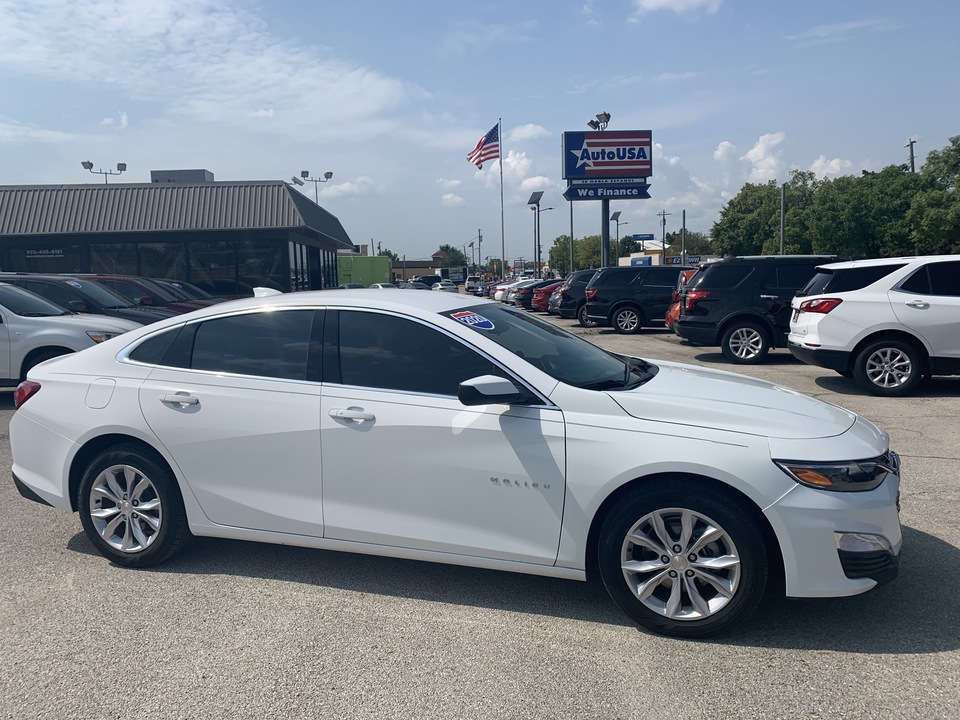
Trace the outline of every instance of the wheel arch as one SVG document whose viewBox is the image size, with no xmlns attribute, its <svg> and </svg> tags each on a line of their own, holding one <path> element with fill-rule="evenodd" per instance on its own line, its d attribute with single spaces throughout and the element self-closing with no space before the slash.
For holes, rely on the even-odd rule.
<svg viewBox="0 0 960 720">
<path fill-rule="evenodd" d="M 718 325 L 717 330 L 718 341 L 722 338 L 729 328 L 736 323 L 747 322 L 758 325 L 766 332 L 772 348 L 776 344 L 775 335 L 776 328 L 771 323 L 768 318 L 763 315 L 749 312 L 741 312 L 723 319 Z"/>
<path fill-rule="evenodd" d="M 20 373 L 19 376 L 21 380 L 25 378 L 28 371 L 38 362 L 38 358 L 48 359 L 74 353 L 74 349 L 66 346 L 58 345 L 48 345 L 32 349 L 24 358 L 19 369 Z"/>
<path fill-rule="evenodd" d="M 746 507 L 762 532 L 766 547 L 770 590 L 783 595 L 785 591 L 785 569 L 781 546 L 773 527 L 758 505 L 749 497 L 729 484 L 701 474 L 685 472 L 665 472 L 633 479 L 618 487 L 605 498 L 598 508 L 592 519 L 587 537 L 585 563 L 586 574 L 590 581 L 599 580 L 599 573 L 597 553 L 601 528 L 606 517 L 619 500 L 639 488 L 659 483 L 682 479 L 721 489 L 741 502 Z"/>
<path fill-rule="evenodd" d="M 160 452 L 143 440 L 133 436 L 116 433 L 96 437 L 86 442 L 74 456 L 71 463 L 69 473 L 69 496 L 72 510 L 76 512 L 79 507 L 79 491 L 81 480 L 86 469 L 95 457 L 108 450 L 121 446 L 133 447 L 142 452 L 170 472 L 172 477 L 176 476 L 169 464 Z"/>
<path fill-rule="evenodd" d="M 930 354 L 925 343 L 918 337 L 902 330 L 886 329 L 871 334 L 861 339 L 849 354 L 848 369 L 852 369 L 862 350 L 869 345 L 881 341 L 899 341 L 908 344 L 920 353 L 923 364 L 922 375 L 928 375 L 930 371 Z"/>
</svg>

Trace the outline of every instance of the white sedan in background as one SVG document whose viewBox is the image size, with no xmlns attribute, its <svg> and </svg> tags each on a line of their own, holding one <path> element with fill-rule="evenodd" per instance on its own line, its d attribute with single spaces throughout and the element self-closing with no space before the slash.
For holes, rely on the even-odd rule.
<svg viewBox="0 0 960 720">
<path fill-rule="evenodd" d="M 443 280 L 434 284 L 431 289 L 437 291 L 455 293 L 459 293 L 459 287 L 451 281 L 447 280 Z"/>
<path fill-rule="evenodd" d="M 683 637 L 711 636 L 747 619 L 770 585 L 798 598 L 861 594 L 896 576 L 902 541 L 898 512 L 899 462 L 882 430 L 851 412 L 758 379 L 673 363 L 653 362 L 611 353 L 534 316 L 491 301 L 442 293 L 387 293 L 347 290 L 282 294 L 227 302 L 145 326 L 74 355 L 53 359 L 33 369 L 17 390 L 9 429 L 15 485 L 24 497 L 78 515 L 94 548 L 119 566 L 148 567 L 172 558 L 195 534 L 372 554 L 582 580 L 595 568 L 614 601 L 636 622 L 656 632 Z"/>
</svg>

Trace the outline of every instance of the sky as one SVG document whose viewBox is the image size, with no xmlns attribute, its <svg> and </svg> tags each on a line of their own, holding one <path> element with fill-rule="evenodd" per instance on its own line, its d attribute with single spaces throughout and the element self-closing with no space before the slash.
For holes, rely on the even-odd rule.
<svg viewBox="0 0 960 720">
<path fill-rule="evenodd" d="M 918 170 L 929 150 L 942 149 L 960 130 L 960 2 L 945 0 L 906 3 L 887 0 L 522 0 L 457 2 L 429 0 L 314 0 L 0 0 L 0 185 L 101 183 L 105 178 L 80 167 L 85 159 L 104 171 L 126 162 L 127 171 L 110 182 L 149 182 L 151 170 L 207 168 L 219 180 L 287 180 L 307 169 L 315 179 L 332 172 L 330 181 L 296 188 L 337 216 L 353 241 L 413 259 L 428 258 L 443 243 L 491 257 L 530 258 L 534 241 L 530 193 L 543 190 L 540 219 L 544 251 L 571 228 L 561 164 L 561 134 L 581 130 L 599 112 L 611 113 L 608 130 L 651 130 L 654 145 L 649 199 L 611 201 L 621 220 L 610 236 L 663 232 L 659 213 L 667 212 L 665 229 L 709 232 L 723 207 L 746 182 L 784 182 L 796 168 L 830 178 L 907 162 L 912 138 Z M 502 119 L 501 158 L 478 169 L 465 158 L 478 139 Z M 573 202 L 574 237 L 600 233 L 603 220 L 599 201 Z M 504 231 L 501 235 L 501 163 Z"/>
</svg>

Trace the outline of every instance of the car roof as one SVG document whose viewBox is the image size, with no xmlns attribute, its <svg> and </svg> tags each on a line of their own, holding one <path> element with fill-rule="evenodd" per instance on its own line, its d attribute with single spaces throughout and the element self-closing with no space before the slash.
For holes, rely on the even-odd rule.
<svg viewBox="0 0 960 720">
<path fill-rule="evenodd" d="M 818 266 L 834 270 L 876 266 L 899 263 L 902 264 L 925 264 L 929 262 L 942 261 L 955 261 L 960 260 L 960 254 L 948 255 L 907 256 L 865 259 L 825 264 Z"/>
</svg>

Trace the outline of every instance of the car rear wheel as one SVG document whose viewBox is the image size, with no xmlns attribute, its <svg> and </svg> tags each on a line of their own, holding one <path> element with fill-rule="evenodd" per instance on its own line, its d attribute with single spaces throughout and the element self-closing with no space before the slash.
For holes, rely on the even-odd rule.
<svg viewBox="0 0 960 720">
<path fill-rule="evenodd" d="M 576 317 L 579 323 L 583 327 L 591 328 L 598 326 L 597 322 L 589 319 L 586 314 L 586 307 L 584 303 L 577 308 Z"/>
<path fill-rule="evenodd" d="M 687 638 L 706 637 L 720 633 L 746 618 L 758 605 L 764 593 L 768 572 L 764 537 L 747 507 L 729 492 L 697 482 L 681 480 L 638 489 L 616 505 L 603 522 L 598 545 L 599 573 L 611 598 L 641 626 L 661 634 Z"/>
<path fill-rule="evenodd" d="M 881 396 L 904 396 L 914 391 L 921 382 L 923 371 L 921 354 L 912 346 L 904 342 L 893 340 L 886 340 L 873 343 L 864 348 L 857 357 L 854 367 L 854 378 L 861 387 L 871 394 Z"/>
<path fill-rule="evenodd" d="M 770 341 L 766 330 L 756 323 L 743 321 L 735 323 L 726 329 L 721 340 L 721 347 L 723 355 L 730 361 L 739 364 L 755 364 L 761 362 L 769 352 L 770 346 Z"/>
<path fill-rule="evenodd" d="M 629 306 L 625 306 L 616 310 L 611 318 L 613 327 L 616 332 L 623 334 L 634 334 L 640 331 L 643 325 L 644 321 L 642 314 L 636 308 Z"/>
<path fill-rule="evenodd" d="M 145 567 L 162 563 L 181 549 L 190 537 L 181 495 L 172 473 L 159 462 L 134 446 L 123 445 L 102 453 L 90 465 L 81 480 L 78 503 L 81 520 L 85 533 L 98 552 L 119 565 L 130 567 Z"/>
</svg>

